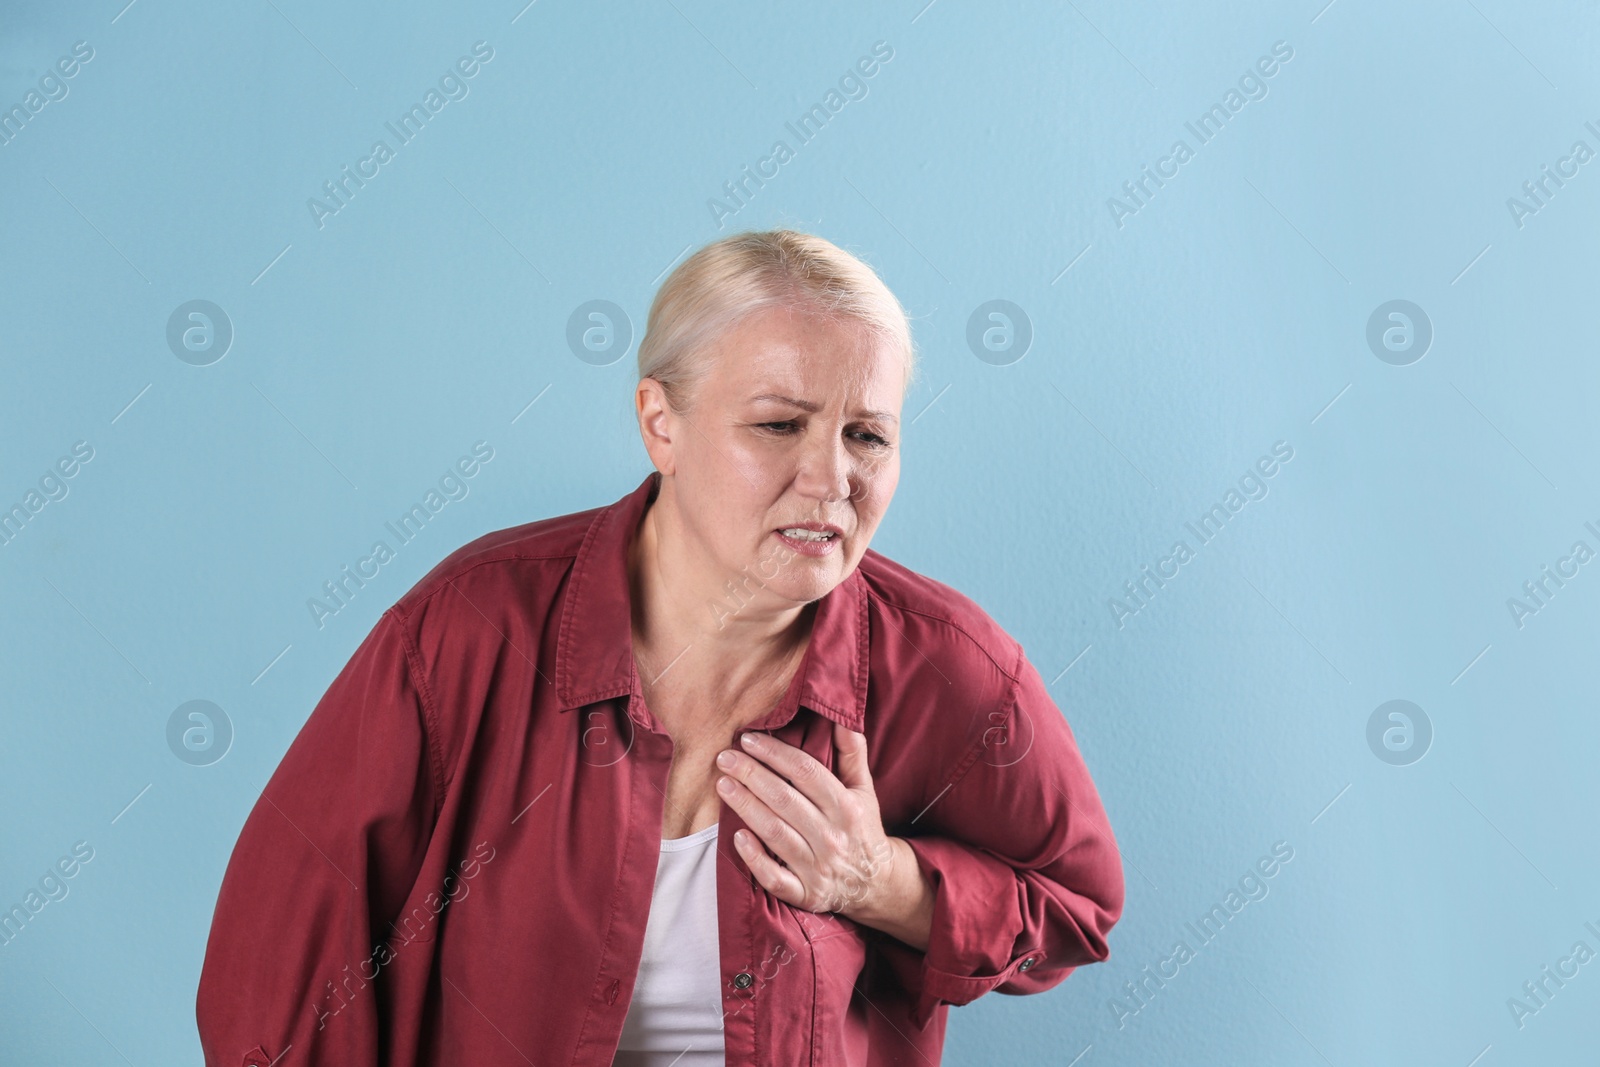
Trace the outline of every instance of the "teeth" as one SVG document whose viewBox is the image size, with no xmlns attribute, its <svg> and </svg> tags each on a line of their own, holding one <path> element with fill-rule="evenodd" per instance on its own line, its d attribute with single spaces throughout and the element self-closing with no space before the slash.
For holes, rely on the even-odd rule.
<svg viewBox="0 0 1600 1067">
<path fill-rule="evenodd" d="M 822 541 L 831 539 L 834 535 L 829 532 L 812 531 L 804 528 L 787 528 L 779 531 L 784 535 L 797 540 Z"/>
</svg>

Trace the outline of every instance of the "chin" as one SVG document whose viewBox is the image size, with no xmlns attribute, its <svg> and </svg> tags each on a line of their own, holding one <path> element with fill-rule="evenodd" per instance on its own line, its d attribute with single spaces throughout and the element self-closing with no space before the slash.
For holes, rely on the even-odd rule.
<svg viewBox="0 0 1600 1067">
<path fill-rule="evenodd" d="M 778 596 L 796 603 L 808 603 L 822 598 L 840 584 L 845 575 L 837 561 L 826 567 L 813 567 L 809 574 L 790 573 L 768 582 L 768 588 Z"/>
</svg>

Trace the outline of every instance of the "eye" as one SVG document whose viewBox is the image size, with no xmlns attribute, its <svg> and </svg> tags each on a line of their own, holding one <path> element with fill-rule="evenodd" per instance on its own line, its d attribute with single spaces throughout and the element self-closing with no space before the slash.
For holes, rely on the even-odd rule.
<svg viewBox="0 0 1600 1067">
<path fill-rule="evenodd" d="M 883 437 L 870 431 L 857 431 L 851 435 L 864 443 L 874 448 L 885 448 L 889 446 L 889 442 Z"/>
<path fill-rule="evenodd" d="M 792 421 L 782 421 L 778 422 L 770 422 L 758 424 L 760 428 L 779 435 L 786 435 L 791 432 L 796 428 L 796 424 Z"/>
</svg>

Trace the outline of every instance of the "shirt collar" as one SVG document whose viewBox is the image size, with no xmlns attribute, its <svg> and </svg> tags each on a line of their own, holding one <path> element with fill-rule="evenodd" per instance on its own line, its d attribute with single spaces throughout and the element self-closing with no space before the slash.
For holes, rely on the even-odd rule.
<svg viewBox="0 0 1600 1067">
<path fill-rule="evenodd" d="M 637 488 L 610 506 L 600 508 L 587 531 L 574 562 L 557 641 L 556 687 L 563 711 L 636 692 L 636 671 L 632 652 L 630 591 L 627 570 L 627 552 L 630 539 L 659 490 L 660 473 L 652 471 Z M 757 728 L 778 727 L 791 720 L 800 705 L 854 730 L 863 730 L 867 689 L 869 652 L 867 596 L 858 565 L 847 578 L 817 602 L 812 634 L 803 660 L 782 701 Z"/>
</svg>

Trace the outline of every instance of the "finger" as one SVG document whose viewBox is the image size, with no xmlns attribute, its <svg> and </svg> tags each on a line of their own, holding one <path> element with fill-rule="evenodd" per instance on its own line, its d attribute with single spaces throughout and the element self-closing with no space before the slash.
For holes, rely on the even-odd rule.
<svg viewBox="0 0 1600 1067">
<path fill-rule="evenodd" d="M 810 844 L 803 835 L 777 815 L 758 797 L 745 786 L 733 778 L 723 777 L 718 781 L 718 791 L 722 798 L 741 818 L 752 832 L 785 863 L 792 868 L 815 869 L 816 863 Z"/>
<path fill-rule="evenodd" d="M 796 874 L 773 859 L 748 830 L 735 831 L 734 840 L 735 847 L 753 875 L 766 890 L 783 901 L 795 907 L 804 907 L 807 894 L 804 886 Z"/>
<path fill-rule="evenodd" d="M 831 771 L 803 750 L 763 733 L 747 730 L 741 736 L 741 747 L 747 753 L 772 767 L 790 781 L 794 787 L 831 820 L 836 820 L 841 810 L 845 787 Z"/>
<path fill-rule="evenodd" d="M 838 757 L 836 763 L 840 782 L 848 788 L 872 791 L 873 785 L 869 767 L 866 739 L 864 733 L 853 731 L 837 722 L 834 726 L 834 742 Z"/>
<path fill-rule="evenodd" d="M 828 832 L 830 824 L 827 818 L 809 799 L 786 780 L 760 761 L 740 752 L 730 750 L 720 754 L 716 763 L 725 773 L 741 782 L 777 815 L 796 829 L 809 841 L 818 841 Z"/>
</svg>

